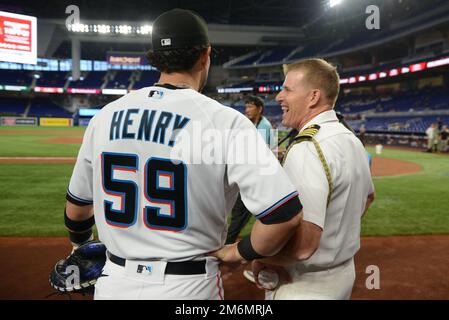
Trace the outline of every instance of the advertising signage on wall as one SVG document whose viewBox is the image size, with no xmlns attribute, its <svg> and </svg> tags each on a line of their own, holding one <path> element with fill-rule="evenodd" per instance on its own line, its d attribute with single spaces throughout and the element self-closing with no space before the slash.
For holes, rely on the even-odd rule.
<svg viewBox="0 0 449 320">
<path fill-rule="evenodd" d="M 13 62 L 27 64 L 37 64 L 37 21 L 36 17 L 22 15 L 1 11 L 0 12 L 0 61 Z"/>
<path fill-rule="evenodd" d="M 368 75 L 360 75 L 347 78 L 340 78 L 340 84 L 349 84 L 366 81 L 366 80 L 371 81 L 383 78 L 392 77 L 409 73 L 412 73 L 426 70 L 427 69 L 449 65 L 449 57 L 444 57 L 439 59 L 422 62 L 417 63 L 409 65 L 403 65 L 402 67 L 394 68 L 380 72 L 372 73 Z"/>
<path fill-rule="evenodd" d="M 62 93 L 64 92 L 64 88 L 52 87 L 35 87 L 34 90 L 34 92 L 45 93 Z"/>
<path fill-rule="evenodd" d="M 73 124 L 73 119 L 69 118 L 53 118 L 41 117 L 39 122 L 40 126 L 66 126 L 64 127 L 72 126 Z"/>
<path fill-rule="evenodd" d="M 29 117 L 0 117 L 0 125 L 7 126 L 27 125 L 36 125 L 38 124 L 38 120 L 37 118 Z"/>
<path fill-rule="evenodd" d="M 144 54 L 128 53 L 118 53 L 111 52 L 107 53 L 107 60 L 108 64 L 115 65 L 131 65 L 135 66 L 144 65 L 148 64 Z"/>
<path fill-rule="evenodd" d="M 102 91 L 100 89 L 86 88 L 68 88 L 67 91 L 68 93 L 73 94 L 98 94 Z"/>
</svg>

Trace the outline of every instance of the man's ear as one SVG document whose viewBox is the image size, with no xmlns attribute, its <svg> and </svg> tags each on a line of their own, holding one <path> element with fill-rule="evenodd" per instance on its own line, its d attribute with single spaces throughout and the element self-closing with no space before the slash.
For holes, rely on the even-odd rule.
<svg viewBox="0 0 449 320">
<path fill-rule="evenodd" d="M 202 50 L 198 59 L 193 67 L 193 70 L 202 70 L 204 67 L 208 62 L 209 57 L 211 53 L 211 48 L 209 45 L 209 47 Z"/>
<path fill-rule="evenodd" d="M 201 56 L 201 60 L 202 66 L 206 65 L 210 56 L 211 52 L 211 47 L 210 45 L 207 49 L 202 51 Z"/>
<path fill-rule="evenodd" d="M 318 89 L 313 89 L 310 91 L 309 98 L 309 104 L 312 108 L 316 106 L 318 103 L 321 97 L 321 91 Z"/>
</svg>

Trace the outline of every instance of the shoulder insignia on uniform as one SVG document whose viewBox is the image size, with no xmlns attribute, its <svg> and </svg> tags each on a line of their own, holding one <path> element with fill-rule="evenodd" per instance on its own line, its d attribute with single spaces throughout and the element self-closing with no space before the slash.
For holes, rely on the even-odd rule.
<svg viewBox="0 0 449 320">
<path fill-rule="evenodd" d="M 322 164 L 328 183 L 329 190 L 327 200 L 327 206 L 329 205 L 333 192 L 333 183 L 331 175 L 330 168 L 326 160 L 322 150 L 319 144 L 314 137 L 318 132 L 321 126 L 315 124 L 308 127 L 298 134 L 288 148 L 284 156 L 282 164 L 284 164 L 286 160 L 288 153 L 293 146 L 304 141 L 309 141 L 313 143 L 317 152 L 319 160 Z"/>
<path fill-rule="evenodd" d="M 294 141 L 298 142 L 306 140 L 311 140 L 318 132 L 320 128 L 320 126 L 316 124 L 314 124 L 301 131 L 294 139 Z"/>
</svg>

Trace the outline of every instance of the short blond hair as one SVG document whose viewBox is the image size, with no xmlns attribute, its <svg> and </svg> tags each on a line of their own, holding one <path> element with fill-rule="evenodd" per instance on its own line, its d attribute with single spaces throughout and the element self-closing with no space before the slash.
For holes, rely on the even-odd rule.
<svg viewBox="0 0 449 320">
<path fill-rule="evenodd" d="M 298 61 L 287 65 L 284 69 L 285 73 L 292 71 L 301 70 L 305 72 L 304 77 L 310 85 L 321 90 L 328 101 L 334 105 L 339 94 L 340 80 L 336 67 L 332 65 L 323 59 L 313 58 Z"/>
</svg>

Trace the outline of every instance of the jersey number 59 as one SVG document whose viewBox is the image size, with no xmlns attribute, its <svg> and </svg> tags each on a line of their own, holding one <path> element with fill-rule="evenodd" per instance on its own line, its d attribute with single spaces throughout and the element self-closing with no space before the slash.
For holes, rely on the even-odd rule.
<svg viewBox="0 0 449 320">
<path fill-rule="evenodd" d="M 141 208 L 144 225 L 151 229 L 174 231 L 183 231 L 187 226 L 187 169 L 184 163 L 180 162 L 175 164 L 171 160 L 153 157 L 148 159 L 144 167 L 143 182 L 143 193 L 139 192 L 139 188 L 135 181 L 114 179 L 114 171 L 127 171 L 138 173 L 139 167 L 139 157 L 134 154 L 127 154 L 103 152 L 101 156 L 101 169 L 103 190 L 106 194 L 122 198 L 120 210 L 113 209 L 113 202 L 104 199 L 104 211 L 107 224 L 117 227 L 126 228 L 135 224 Z M 143 195 L 151 205 L 139 207 L 139 203 L 144 201 L 138 199 Z M 161 214 L 161 205 L 168 205 L 170 214 Z M 163 178 L 167 183 L 162 187 L 160 183 Z"/>
</svg>

